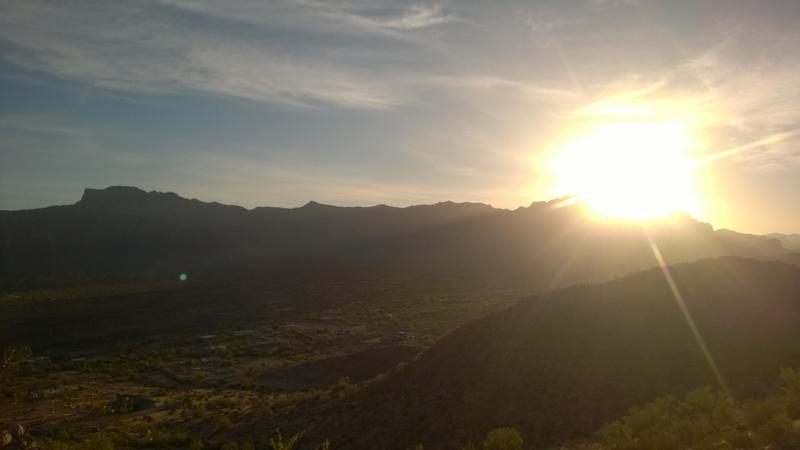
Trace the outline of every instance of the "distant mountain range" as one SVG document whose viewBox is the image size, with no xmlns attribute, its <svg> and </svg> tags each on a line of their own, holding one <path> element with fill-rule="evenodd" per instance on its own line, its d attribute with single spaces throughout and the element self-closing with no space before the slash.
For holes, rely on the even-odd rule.
<svg viewBox="0 0 800 450">
<path fill-rule="evenodd" d="M 800 252 L 800 234 L 786 234 L 774 233 L 767 236 L 770 238 L 778 240 L 783 246 L 791 251 Z"/>
<path fill-rule="evenodd" d="M 256 281 L 294 277 L 439 277 L 492 280 L 526 284 L 538 289 L 561 286 L 575 282 L 613 279 L 655 265 L 649 241 L 655 242 L 669 262 L 683 262 L 711 256 L 731 255 L 794 262 L 800 261 L 796 236 L 755 236 L 717 229 L 681 214 L 644 230 L 637 225 L 605 223 L 589 220 L 578 205 L 559 207 L 562 201 L 540 202 L 514 210 L 497 209 L 484 204 L 447 202 L 401 208 L 382 205 L 371 207 L 338 207 L 312 202 L 298 208 L 263 207 L 251 209 L 183 198 L 173 193 L 147 192 L 134 187 L 111 187 L 104 189 L 86 189 L 81 200 L 72 205 L 0 213 L 0 288 L 8 289 L 103 281 L 150 280 L 171 280 L 186 272 L 191 279 L 235 278 Z"/>
<path fill-rule="evenodd" d="M 629 408 L 668 393 L 681 394 L 694 387 L 721 386 L 659 268 L 603 284 L 577 285 L 525 300 L 512 308 L 472 322 L 446 336 L 405 369 L 344 402 L 312 410 L 299 410 L 283 424 L 270 418 L 264 426 L 307 429 L 309 438 L 329 438 L 342 449 L 406 449 L 422 442 L 426 448 L 457 449 L 469 441 L 479 442 L 492 427 L 511 426 L 521 431 L 532 448 L 555 448 L 569 440 L 588 437 L 604 424 L 621 416 Z M 724 257 L 672 266 L 672 275 L 689 312 L 723 378 L 737 399 L 775 390 L 774 380 L 780 368 L 800 365 L 800 268 L 789 264 Z"/>
</svg>

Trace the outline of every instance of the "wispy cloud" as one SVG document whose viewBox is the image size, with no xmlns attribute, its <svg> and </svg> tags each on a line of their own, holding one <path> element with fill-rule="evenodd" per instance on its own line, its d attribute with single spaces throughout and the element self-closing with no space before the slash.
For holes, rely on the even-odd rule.
<svg viewBox="0 0 800 450">
<path fill-rule="evenodd" d="M 472 61 L 450 57 L 450 50 L 435 45 L 441 35 L 427 33 L 442 25 L 462 21 L 438 2 L 411 3 L 376 0 L 341 1 L 289 0 L 278 1 L 234 0 L 222 3 L 209 0 L 110 0 L 77 4 L 71 1 L 31 0 L 8 0 L 0 4 L 0 39 L 10 45 L 1 56 L 2 60 L 30 70 L 46 72 L 104 89 L 140 93 L 196 93 L 246 99 L 298 108 L 391 109 L 420 100 L 424 88 L 459 94 L 499 89 L 516 91 L 526 101 L 552 103 L 575 96 L 575 91 L 564 89 L 562 80 L 533 80 L 474 65 Z M 374 35 L 402 41 L 401 45 L 370 43 Z M 229 23 L 208 23 L 202 19 L 233 21 L 253 27 L 249 29 Z"/>
<path fill-rule="evenodd" d="M 110 149 L 103 145 L 101 135 L 108 130 L 97 131 L 72 119 L 49 114 L 0 114 L 0 157 L 10 158 L 16 155 L 38 153 L 46 158 L 56 157 L 60 154 L 68 153 L 80 159 L 85 158 L 111 163 L 137 166 L 145 163 L 147 159 L 144 155 L 120 152 L 116 149 Z"/>
<path fill-rule="evenodd" d="M 743 27 L 739 30 L 732 26 L 725 26 L 725 30 L 732 30 L 716 41 L 684 57 L 665 61 L 663 71 L 631 72 L 610 80 L 601 79 L 591 84 L 585 97 L 590 101 L 566 117 L 582 116 L 606 105 L 626 105 L 633 108 L 650 107 L 691 123 L 707 138 L 706 162 L 730 157 L 761 172 L 766 167 L 771 171 L 797 168 L 800 122 L 800 54 L 795 49 L 800 47 L 800 33 Z"/>
<path fill-rule="evenodd" d="M 421 85 L 427 85 L 450 89 L 464 89 L 472 91 L 477 90 L 510 89 L 522 95 L 529 100 L 557 103 L 561 101 L 569 101 L 580 97 L 580 93 L 574 90 L 556 86 L 548 87 L 543 83 L 537 84 L 513 78 L 505 78 L 501 76 L 482 74 L 477 71 L 473 73 L 466 73 L 455 75 L 433 75 L 425 77 L 420 77 L 415 81 Z"/>
<path fill-rule="evenodd" d="M 40 134 L 70 136 L 74 137 L 85 136 L 87 133 L 84 128 L 47 116 L 39 114 L 34 115 L 20 114 L 0 114 L 0 129 Z"/>
<path fill-rule="evenodd" d="M 182 20 L 156 7 L 150 2 L 97 2 L 90 8 L 79 8 L 69 2 L 49 2 L 41 0 L 9 0 L 0 4 L 0 38 L 13 45 L 2 59 L 29 69 L 49 72 L 58 76 L 87 82 L 99 87 L 140 92 L 195 92 L 236 97 L 299 107 L 317 107 L 329 105 L 350 108 L 380 109 L 393 107 L 406 102 L 406 95 L 391 83 L 391 77 L 366 62 L 359 67 L 337 62 L 335 48 L 311 53 L 274 44 L 268 39 L 256 39 Z M 312 9 L 324 9 L 324 15 L 340 14 L 340 21 L 364 28 L 392 30 L 407 30 L 434 25 L 445 20 L 436 7 L 412 8 L 399 16 L 379 19 L 322 6 L 303 6 Z M 233 14 L 248 18 L 269 16 L 270 2 L 225 2 Z M 220 3 L 176 1 L 172 3 L 214 14 L 222 12 L 214 6 Z M 260 13 L 249 14 L 250 9 L 257 9 Z"/>
<path fill-rule="evenodd" d="M 688 62 L 676 76 L 686 83 L 686 76 L 692 76 L 701 83 L 695 95 L 702 107 L 714 115 L 706 118 L 710 127 L 716 128 L 718 134 L 733 139 L 735 147 L 747 149 L 731 153 L 744 162 L 756 166 L 770 165 L 774 170 L 784 162 L 783 169 L 791 167 L 798 162 L 796 150 L 800 141 L 797 137 L 797 131 L 800 127 L 800 111 L 797 107 L 800 102 L 800 55 L 794 51 L 800 43 L 800 34 L 771 35 L 768 40 L 759 42 L 753 35 L 739 36 Z M 748 52 L 753 50 L 746 46 L 763 46 L 761 52 L 775 51 L 775 47 L 779 47 L 782 61 L 776 65 L 773 58 L 762 58 Z M 727 153 L 728 140 L 720 139 L 711 146 L 710 153 Z M 767 41 L 773 49 L 767 50 Z"/>
<path fill-rule="evenodd" d="M 157 0 L 163 4 L 213 17 L 231 19 L 243 22 L 267 26 L 279 25 L 294 28 L 313 27 L 349 33 L 373 32 L 401 38 L 405 32 L 427 28 L 452 21 L 454 17 L 445 13 L 439 3 L 412 3 L 384 1 L 335 1 L 291 0 L 267 2 L 256 0 L 238 0 L 230 2 L 218 2 L 211 0 Z"/>
</svg>

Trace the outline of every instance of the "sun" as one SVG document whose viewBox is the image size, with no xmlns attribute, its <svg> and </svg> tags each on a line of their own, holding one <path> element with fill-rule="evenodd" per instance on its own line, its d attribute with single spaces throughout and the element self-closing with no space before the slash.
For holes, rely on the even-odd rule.
<svg viewBox="0 0 800 450">
<path fill-rule="evenodd" d="M 658 122 L 630 121 L 600 125 L 564 145 L 553 160 L 553 170 L 557 180 L 559 195 L 571 195 L 588 206 L 593 213 L 608 218 L 647 220 L 662 217 L 681 210 L 695 215 L 698 205 L 692 162 L 688 155 L 693 145 L 692 139 L 684 126 L 677 122 L 662 121 Z"/>
</svg>

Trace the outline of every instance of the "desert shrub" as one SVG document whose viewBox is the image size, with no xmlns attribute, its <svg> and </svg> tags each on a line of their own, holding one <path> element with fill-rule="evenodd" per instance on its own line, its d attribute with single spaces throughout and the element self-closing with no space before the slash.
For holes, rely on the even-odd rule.
<svg viewBox="0 0 800 450">
<path fill-rule="evenodd" d="M 783 392 L 786 399 L 789 403 L 795 416 L 800 416 L 800 408 L 796 408 L 800 405 L 800 371 L 789 368 L 785 368 L 780 371 L 779 376 L 783 384 Z"/>
<path fill-rule="evenodd" d="M 664 450 L 679 450 L 690 448 L 697 450 L 717 450 L 779 448 L 800 448 L 800 371 L 785 368 L 779 375 L 784 388 L 780 394 L 738 403 L 722 392 L 709 388 L 698 389 L 690 392 L 682 400 L 672 396 L 661 397 L 640 407 L 633 408 L 622 418 L 603 427 L 598 433 L 598 446 L 611 450 L 655 449 Z"/>
<path fill-rule="evenodd" d="M 495 428 L 489 432 L 485 441 L 484 442 L 484 450 L 523 450 L 523 439 L 519 432 L 516 429 L 507 427 L 502 428 Z"/>
<path fill-rule="evenodd" d="M 27 359 L 31 358 L 32 354 L 30 347 L 21 346 L 6 346 L 0 355 L 0 380 L 6 375 L 7 375 L 19 367 L 19 363 Z"/>
<path fill-rule="evenodd" d="M 113 441 L 110 437 L 100 434 L 98 435 L 94 435 L 82 440 L 67 440 L 65 441 L 53 439 L 44 439 L 39 442 L 39 447 L 43 450 L 114 450 L 115 446 Z"/>
<path fill-rule="evenodd" d="M 272 450 L 292 450 L 297 444 L 302 437 L 303 433 L 297 433 L 287 440 L 284 440 L 282 434 L 279 430 L 274 437 L 270 439 L 269 443 Z"/>
<path fill-rule="evenodd" d="M 231 428 L 233 424 L 230 418 L 226 416 L 222 416 L 216 420 L 214 428 L 214 434 L 225 431 Z"/>
<path fill-rule="evenodd" d="M 625 417 L 604 427 L 599 433 L 601 443 L 610 449 L 623 450 L 629 449 L 678 450 L 689 448 L 703 449 L 720 448 L 732 448 L 731 442 L 741 439 L 735 407 L 731 399 L 718 391 L 708 388 L 691 391 L 683 401 L 673 396 L 663 396 L 641 407 L 631 409 Z"/>
<path fill-rule="evenodd" d="M 358 391 L 358 387 L 350 382 L 350 377 L 343 377 L 338 380 L 337 384 L 332 387 L 330 391 L 337 393 L 340 398 L 346 397 L 347 396 Z"/>
<path fill-rule="evenodd" d="M 189 435 L 182 431 L 160 430 L 153 431 L 149 431 L 141 438 L 134 443 L 135 446 L 148 448 L 159 447 L 170 447 L 168 448 L 186 446 L 190 441 Z"/>
</svg>

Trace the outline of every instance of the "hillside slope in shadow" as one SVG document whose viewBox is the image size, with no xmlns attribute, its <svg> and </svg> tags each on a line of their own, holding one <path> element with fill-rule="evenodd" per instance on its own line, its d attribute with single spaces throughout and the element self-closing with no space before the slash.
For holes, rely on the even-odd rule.
<svg viewBox="0 0 800 450">
<path fill-rule="evenodd" d="M 443 338 L 404 370 L 390 376 L 384 383 L 365 390 L 347 401 L 289 417 L 283 427 L 308 428 L 310 437 L 330 438 L 341 448 L 363 449 L 374 448 L 403 449 L 421 442 L 427 448 L 458 448 L 468 441 L 478 442 L 493 427 L 512 426 L 522 431 L 528 443 L 543 447 L 586 436 L 624 413 L 628 408 L 667 393 L 681 393 L 699 386 L 720 385 L 660 269 L 653 269 L 603 284 L 578 285 L 519 302 L 518 306 L 470 323 Z M 780 367 L 800 365 L 800 271 L 792 265 L 726 257 L 673 266 L 671 270 L 677 286 L 715 364 L 737 398 L 772 391 Z"/>
</svg>

